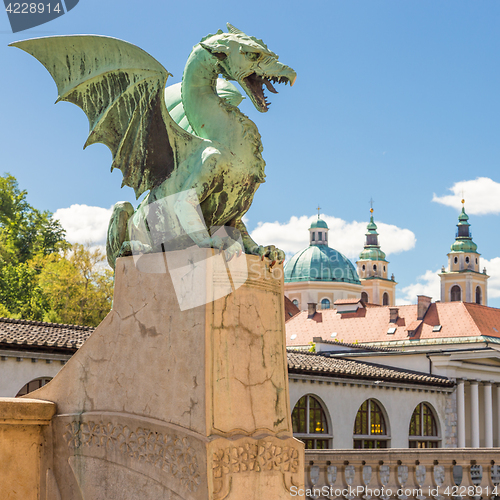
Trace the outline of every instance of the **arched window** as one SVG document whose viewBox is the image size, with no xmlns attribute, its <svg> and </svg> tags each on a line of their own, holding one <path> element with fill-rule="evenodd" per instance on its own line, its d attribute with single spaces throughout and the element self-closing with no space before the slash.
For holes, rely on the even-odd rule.
<svg viewBox="0 0 500 500">
<path fill-rule="evenodd" d="M 41 377 L 43 378 L 38 378 L 31 381 L 24 385 L 17 394 L 16 397 L 22 396 L 27 394 L 35 390 L 40 388 L 49 382 L 49 381 L 53 379 L 49 377 Z"/>
<path fill-rule="evenodd" d="M 331 434 L 329 434 L 328 425 L 326 414 L 320 402 L 313 395 L 307 395 L 299 399 L 292 412 L 292 418 L 293 432 L 295 437 L 303 441 L 306 449 L 329 449 Z"/>
<path fill-rule="evenodd" d="M 389 305 L 389 296 L 387 292 L 384 292 L 383 297 L 383 305 Z"/>
<path fill-rule="evenodd" d="M 361 299 L 364 303 L 368 303 L 368 294 L 366 292 L 362 292 L 361 295 Z"/>
<path fill-rule="evenodd" d="M 291 302 L 297 307 L 299 306 L 299 302 L 298 299 L 295 299 Z"/>
<path fill-rule="evenodd" d="M 326 298 L 325 298 L 321 300 L 321 309 L 330 309 L 331 305 L 330 300 Z"/>
<path fill-rule="evenodd" d="M 387 428 L 384 415 L 381 408 L 377 402 L 372 399 L 368 399 L 362 404 L 357 413 L 354 426 L 354 449 L 377 448 L 388 448 L 388 443 Z"/>
<path fill-rule="evenodd" d="M 438 448 L 440 443 L 436 419 L 430 406 L 426 403 L 419 403 L 414 411 L 410 422 L 409 433 L 409 448 Z"/>
<path fill-rule="evenodd" d="M 459 286 L 458 285 L 454 285 L 451 289 L 450 293 L 450 297 L 451 301 L 461 301 L 461 290 Z"/>
<path fill-rule="evenodd" d="M 475 299 L 476 304 L 482 304 L 482 294 L 480 286 L 477 286 L 476 289 L 476 301 Z"/>
<path fill-rule="evenodd" d="M 377 266 L 375 265 L 373 265 L 373 270 L 376 271 L 377 270 Z"/>
</svg>

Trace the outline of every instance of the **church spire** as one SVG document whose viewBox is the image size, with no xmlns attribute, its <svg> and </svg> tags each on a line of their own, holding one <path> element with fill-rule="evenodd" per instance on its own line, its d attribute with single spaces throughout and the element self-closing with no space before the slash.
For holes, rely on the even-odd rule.
<svg viewBox="0 0 500 500">
<path fill-rule="evenodd" d="M 455 241 L 451 246 L 451 252 L 466 252 L 477 253 L 477 246 L 472 240 L 472 235 L 470 232 L 469 216 L 466 214 L 464 205 L 466 200 L 462 199 L 462 210 L 458 218 L 459 221 L 457 225 L 458 230 L 457 231 Z"/>
<path fill-rule="evenodd" d="M 363 286 L 362 299 L 366 302 L 381 305 L 394 305 L 395 301 L 395 289 L 396 283 L 393 275 L 389 280 L 388 275 L 388 262 L 385 254 L 380 248 L 378 237 L 377 225 L 374 220 L 373 200 L 370 200 L 370 220 L 367 226 L 367 229 L 364 247 L 357 262 L 357 269 Z"/>
<path fill-rule="evenodd" d="M 455 240 L 451 246 L 451 250 L 448 254 L 448 268 L 443 270 L 439 274 L 441 282 L 441 302 L 447 302 L 454 301 L 473 302 L 480 304 L 487 305 L 487 277 L 486 270 L 480 271 L 480 255 L 477 251 L 477 245 L 473 242 L 470 230 L 469 217 L 465 211 L 465 200 L 462 198 L 462 209 L 459 215 Z"/>
</svg>

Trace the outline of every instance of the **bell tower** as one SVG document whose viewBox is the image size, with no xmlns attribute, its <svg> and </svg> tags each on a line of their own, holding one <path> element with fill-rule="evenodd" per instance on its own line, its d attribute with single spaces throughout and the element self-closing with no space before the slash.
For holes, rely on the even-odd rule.
<svg viewBox="0 0 500 500">
<path fill-rule="evenodd" d="M 451 246 L 451 251 L 447 254 L 448 258 L 448 269 L 446 270 L 443 265 L 440 275 L 441 285 L 441 302 L 447 302 L 456 301 L 471 302 L 484 305 L 487 305 L 487 280 L 489 277 L 486 273 L 486 269 L 480 270 L 480 255 L 477 251 L 477 245 L 473 242 L 470 230 L 469 218 L 465 211 L 464 204 L 466 200 L 462 199 L 462 210 L 459 216 L 455 241 Z"/>
<path fill-rule="evenodd" d="M 388 262 L 385 254 L 380 248 L 378 237 L 377 226 L 373 220 L 373 206 L 370 210 L 370 221 L 367 227 L 366 238 L 364 248 L 357 262 L 357 270 L 362 286 L 362 291 L 361 298 L 366 302 L 379 305 L 386 305 L 391 306 L 395 305 L 395 289 L 397 284 L 394 279 L 394 275 L 388 278 Z"/>
</svg>

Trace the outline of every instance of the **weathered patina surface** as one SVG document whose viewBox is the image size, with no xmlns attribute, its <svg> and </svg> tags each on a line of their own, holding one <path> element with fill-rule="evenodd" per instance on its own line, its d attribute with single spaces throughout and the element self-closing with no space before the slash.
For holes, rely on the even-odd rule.
<svg viewBox="0 0 500 500">
<path fill-rule="evenodd" d="M 118 256 L 137 251 L 179 250 L 194 245 L 224 249 L 228 257 L 243 250 L 247 253 L 269 257 L 273 261 L 283 261 L 284 253 L 273 246 L 263 247 L 254 242 L 248 234 L 242 219 L 252 203 L 255 192 L 265 177 L 260 134 L 255 124 L 234 105 L 238 98 L 231 89 L 225 99 L 217 93 L 217 75 L 238 82 L 259 111 L 266 112 L 268 108 L 263 87 L 275 93 L 272 82 L 293 84 L 297 75 L 292 69 L 278 62 L 278 58 L 262 41 L 247 35 L 228 24 L 229 34 L 220 30 L 214 35 L 209 35 L 193 48 L 186 65 L 181 86 L 182 107 L 173 112 L 174 118 L 169 114 L 179 103 L 178 89 L 164 91 L 169 72 L 152 57 L 134 45 L 112 38 L 96 36 L 68 36 L 43 38 L 12 43 L 34 56 L 46 67 L 56 82 L 60 100 L 71 102 L 82 108 L 90 121 L 90 133 L 85 146 L 99 142 L 106 144 L 113 153 L 112 169 L 119 168 L 123 174 L 123 184 L 134 188 L 137 197 L 149 190 L 136 211 L 130 203 L 118 203 L 114 209 L 108 232 L 107 250 L 109 263 L 113 267 Z M 212 228 L 221 226 L 235 228 L 235 233 L 223 238 L 213 234 Z M 244 249 L 237 241 L 239 233 Z"/>
</svg>

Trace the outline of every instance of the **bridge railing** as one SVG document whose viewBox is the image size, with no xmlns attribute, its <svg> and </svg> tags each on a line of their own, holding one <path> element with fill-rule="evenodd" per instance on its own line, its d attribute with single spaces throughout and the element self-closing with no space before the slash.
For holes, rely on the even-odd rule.
<svg viewBox="0 0 500 500">
<path fill-rule="evenodd" d="M 297 495 L 312 499 L 383 500 L 395 499 L 400 500 L 459 500 L 469 498 L 476 500 L 500 498 L 500 448 L 452 448 L 448 449 L 394 449 L 372 450 L 306 450 L 305 459 L 305 492 L 297 491 Z"/>
</svg>

